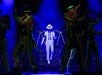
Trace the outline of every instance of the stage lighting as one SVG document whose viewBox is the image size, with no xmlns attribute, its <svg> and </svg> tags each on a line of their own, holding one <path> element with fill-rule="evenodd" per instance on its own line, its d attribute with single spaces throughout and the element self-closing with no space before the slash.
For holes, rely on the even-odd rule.
<svg viewBox="0 0 102 75">
<path fill-rule="evenodd" d="M 2 1 L 6 4 L 4 5 L 11 5 L 13 2 L 13 0 L 4 0 Z"/>
</svg>

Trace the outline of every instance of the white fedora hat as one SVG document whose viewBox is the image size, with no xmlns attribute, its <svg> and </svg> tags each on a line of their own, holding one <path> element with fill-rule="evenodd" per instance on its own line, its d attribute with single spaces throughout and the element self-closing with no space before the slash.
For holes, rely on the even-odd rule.
<svg viewBox="0 0 102 75">
<path fill-rule="evenodd" d="M 52 29 L 54 27 L 50 24 L 48 24 L 46 28 L 48 29 Z"/>
</svg>

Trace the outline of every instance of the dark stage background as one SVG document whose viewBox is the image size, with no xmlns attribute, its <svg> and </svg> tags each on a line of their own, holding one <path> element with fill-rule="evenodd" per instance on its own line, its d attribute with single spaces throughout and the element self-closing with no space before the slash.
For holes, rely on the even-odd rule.
<svg viewBox="0 0 102 75">
<path fill-rule="evenodd" d="M 65 25 L 63 17 L 63 13 L 67 7 L 68 0 L 0 0 L 0 11 L 1 9 L 3 13 L 1 14 L 0 15 L 3 15 L 8 14 L 10 18 L 10 23 L 11 27 L 10 30 L 8 30 L 6 34 L 7 44 L 7 52 L 9 64 L 10 71 L 13 72 L 13 68 L 14 64 L 12 55 L 12 51 L 16 44 L 17 40 L 16 30 L 16 26 L 13 14 L 14 10 L 13 11 L 15 4 L 18 10 L 20 15 L 21 15 L 22 11 L 22 5 L 28 3 L 33 10 L 32 16 L 33 16 L 35 24 L 33 32 L 34 37 L 33 37 L 36 41 L 37 44 L 39 33 L 35 31 L 45 31 L 46 29 L 47 24 L 50 23 L 53 25 L 53 30 L 57 30 L 63 32 L 63 37 L 65 37 L 66 36 L 64 32 L 65 28 L 64 24 Z M 63 51 L 63 47 L 64 43 L 63 42 L 62 37 L 60 37 L 59 45 L 55 45 L 54 54 L 53 60 L 49 66 L 47 63 L 45 57 L 45 45 L 42 46 L 42 48 L 40 44 L 42 39 L 40 36 L 38 44 L 38 48 L 37 49 L 33 49 L 34 55 L 36 57 L 36 61 L 38 64 L 40 72 L 58 72 L 61 62 L 61 56 Z M 83 2 L 83 8 L 84 7 L 84 5 L 88 7 L 83 9 L 82 11 L 84 11 L 84 9 L 87 9 L 92 11 L 99 15 L 102 15 L 102 4 L 101 0 L 90 0 Z M 98 36 L 95 36 L 96 41 L 98 45 L 100 56 L 101 64 L 102 62 L 102 35 Z M 90 65 L 88 71 L 97 71 L 97 69 L 95 63 L 96 59 L 94 53 L 93 54 L 91 58 Z M 76 58 L 75 57 L 72 63 L 71 62 L 70 72 L 78 72 L 79 70 L 79 69 Z M 25 61 L 23 63 L 23 67 L 27 68 L 27 71 L 32 71 L 32 70 L 29 64 L 27 54 L 26 52 L 25 57 Z M 98 33 L 101 29 L 102 31 L 102 17 L 100 17 L 100 19 L 98 23 L 94 27 Z M 0 66 L 0 72 L 3 72 L 3 68 L 1 63 Z M 56 38 L 55 43 L 56 43 L 58 38 L 58 34 L 56 31 L 57 40 Z M 85 1 L 83 0 L 82 0 L 80 1 Z M 91 14 L 90 16 L 92 16 Z M 101 65 L 102 67 L 102 64 Z"/>
</svg>

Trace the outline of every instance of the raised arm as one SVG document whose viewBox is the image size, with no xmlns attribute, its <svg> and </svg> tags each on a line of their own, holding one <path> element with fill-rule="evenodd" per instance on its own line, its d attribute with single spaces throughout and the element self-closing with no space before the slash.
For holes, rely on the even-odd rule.
<svg viewBox="0 0 102 75">
<path fill-rule="evenodd" d="M 24 15 L 23 17 L 21 17 L 23 25 L 24 24 L 25 24 L 29 23 L 32 19 L 33 18 L 29 15 L 28 14 Z M 24 19 L 23 20 L 23 18 L 24 18 Z"/>
<path fill-rule="evenodd" d="M 75 21 L 75 19 L 71 19 L 65 12 L 64 14 L 64 19 L 68 20 L 69 21 Z"/>
</svg>

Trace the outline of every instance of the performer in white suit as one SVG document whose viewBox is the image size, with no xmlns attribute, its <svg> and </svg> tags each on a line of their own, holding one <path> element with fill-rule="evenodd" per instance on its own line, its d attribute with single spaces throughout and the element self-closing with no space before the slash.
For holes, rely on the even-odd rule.
<svg viewBox="0 0 102 75">
<path fill-rule="evenodd" d="M 45 31 L 44 34 L 45 37 L 43 37 L 41 44 L 42 45 L 46 37 L 45 46 L 46 44 L 46 59 L 48 63 L 49 64 L 50 64 L 50 60 L 52 60 L 54 49 L 54 39 L 56 39 L 55 34 L 55 32 L 50 30 L 54 27 L 50 24 L 48 24 L 46 28 L 49 30 L 47 31 Z M 51 55 L 50 52 L 50 48 L 51 50 Z"/>
</svg>

